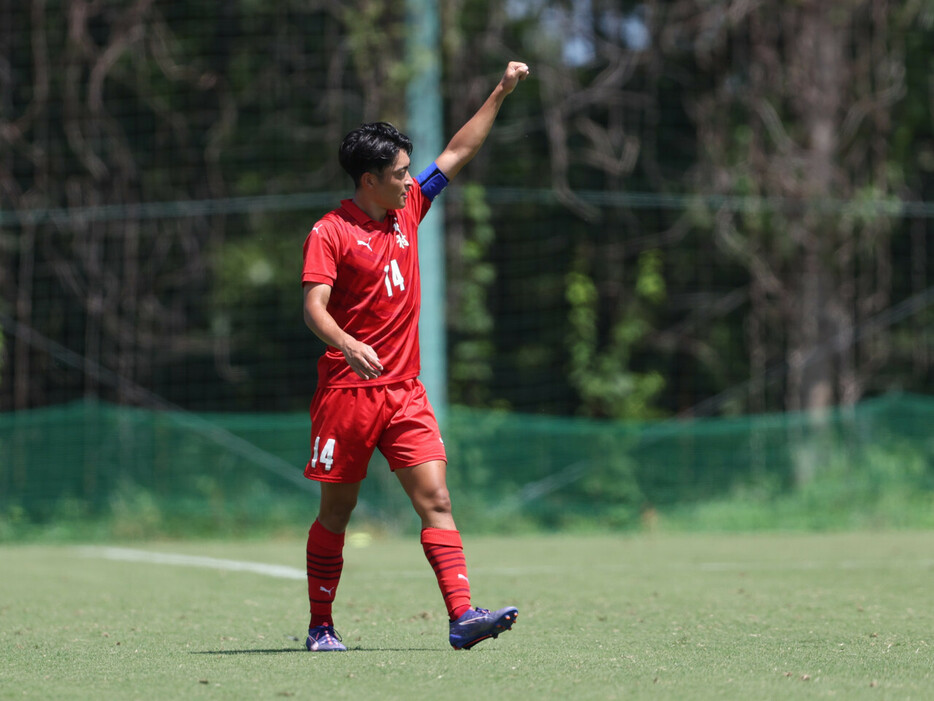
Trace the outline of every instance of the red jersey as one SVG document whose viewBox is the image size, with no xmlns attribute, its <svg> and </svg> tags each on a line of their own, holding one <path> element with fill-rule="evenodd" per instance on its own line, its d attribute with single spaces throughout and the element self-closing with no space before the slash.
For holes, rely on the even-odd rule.
<svg viewBox="0 0 934 701">
<path fill-rule="evenodd" d="M 387 384 L 417 377 L 420 371 L 420 358 L 418 329 L 420 302 L 420 284 L 417 244 L 417 228 L 432 203 L 415 180 L 402 210 L 389 210 L 383 222 L 374 221 L 350 199 L 342 200 L 339 208 L 328 213 L 318 221 L 305 239 L 302 283 L 325 283 L 332 287 L 327 310 L 342 330 L 374 349 L 383 367 L 381 376 L 374 380 L 364 380 L 353 371 L 340 351 L 330 345 L 318 363 L 318 387 L 354 387 Z"/>
</svg>

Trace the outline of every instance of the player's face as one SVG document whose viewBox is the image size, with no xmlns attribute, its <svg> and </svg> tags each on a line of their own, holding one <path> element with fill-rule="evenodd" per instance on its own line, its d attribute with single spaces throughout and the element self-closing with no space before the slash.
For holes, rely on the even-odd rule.
<svg viewBox="0 0 934 701">
<path fill-rule="evenodd" d="M 402 209 L 405 205 L 409 190 L 414 180 L 409 173 L 410 159 L 408 154 L 400 149 L 393 164 L 387 168 L 378 176 L 375 194 L 379 201 L 380 205 L 386 209 Z"/>
</svg>

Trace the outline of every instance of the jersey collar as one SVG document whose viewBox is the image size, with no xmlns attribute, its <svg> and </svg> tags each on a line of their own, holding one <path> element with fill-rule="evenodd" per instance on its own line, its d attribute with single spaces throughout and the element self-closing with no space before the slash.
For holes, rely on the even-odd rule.
<svg viewBox="0 0 934 701">
<path fill-rule="evenodd" d="M 393 221 L 397 219 L 397 210 L 388 210 L 385 222 L 379 222 L 373 219 L 350 199 L 345 199 L 340 201 L 342 207 L 354 222 L 363 227 L 380 229 L 385 230 L 391 230 Z"/>
</svg>

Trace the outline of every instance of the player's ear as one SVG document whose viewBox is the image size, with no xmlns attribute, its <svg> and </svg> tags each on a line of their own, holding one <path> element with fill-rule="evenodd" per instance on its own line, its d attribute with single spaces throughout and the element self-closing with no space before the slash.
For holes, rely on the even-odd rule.
<svg viewBox="0 0 934 701">
<path fill-rule="evenodd" d="M 379 180 L 377 175 L 373 172 L 367 171 L 361 177 L 360 181 L 361 187 L 367 189 L 371 189 L 377 185 Z"/>
</svg>

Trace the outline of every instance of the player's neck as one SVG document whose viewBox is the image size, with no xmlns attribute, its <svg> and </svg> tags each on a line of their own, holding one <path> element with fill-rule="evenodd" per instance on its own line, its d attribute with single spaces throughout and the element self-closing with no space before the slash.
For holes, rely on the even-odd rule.
<svg viewBox="0 0 934 701">
<path fill-rule="evenodd" d="M 360 209 L 375 221 L 379 222 L 383 222 L 386 217 L 388 210 L 375 203 L 357 190 L 352 200 Z"/>
</svg>

